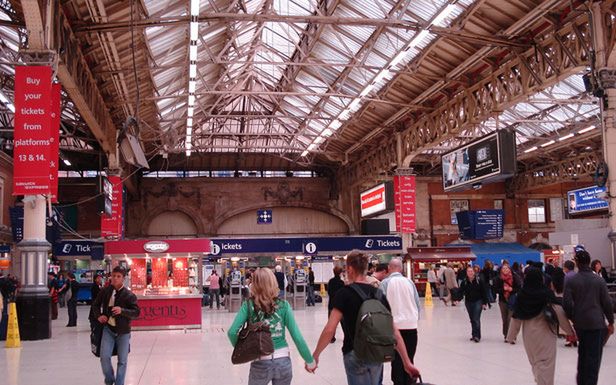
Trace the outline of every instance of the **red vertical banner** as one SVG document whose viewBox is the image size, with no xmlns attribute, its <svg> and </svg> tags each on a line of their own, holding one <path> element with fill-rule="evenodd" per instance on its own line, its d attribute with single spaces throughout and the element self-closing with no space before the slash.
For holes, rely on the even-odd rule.
<svg viewBox="0 0 616 385">
<path fill-rule="evenodd" d="M 13 195 L 24 195 L 47 194 L 50 190 L 50 159 L 51 117 L 52 69 L 48 66 L 15 66 L 15 76 L 14 101 L 15 107 L 14 128 L 14 162 Z"/>
<path fill-rule="evenodd" d="M 61 85 L 57 83 L 52 84 L 51 99 L 51 119 L 50 142 L 49 155 L 50 153 L 50 172 L 49 176 L 50 184 L 50 195 L 52 203 L 58 203 L 58 188 L 59 154 L 60 138 L 59 134 L 61 117 Z"/>
<path fill-rule="evenodd" d="M 403 233 L 414 233 L 416 229 L 416 177 L 411 175 L 409 176 L 394 176 L 395 202 L 396 231 Z"/>
<path fill-rule="evenodd" d="M 400 209 L 401 211 L 400 199 L 399 180 L 400 176 L 394 176 L 394 191 L 395 213 L 395 222 L 396 226 L 395 230 L 396 232 L 400 232 L 401 226 L 400 219 L 401 221 Z"/>
<path fill-rule="evenodd" d="M 112 196 L 112 212 L 110 216 L 103 215 L 101 218 L 101 236 L 107 238 L 121 238 L 123 231 L 123 188 L 122 179 L 118 176 L 109 176 L 108 178 L 113 187 Z"/>
</svg>

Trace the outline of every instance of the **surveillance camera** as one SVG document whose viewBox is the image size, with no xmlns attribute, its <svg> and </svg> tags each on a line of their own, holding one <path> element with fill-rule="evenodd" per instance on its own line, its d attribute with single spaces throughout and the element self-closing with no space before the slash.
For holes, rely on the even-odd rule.
<svg viewBox="0 0 616 385">
<path fill-rule="evenodd" d="M 478 190 L 482 188 L 482 184 L 480 183 L 476 183 L 472 185 L 472 187 L 474 190 Z"/>
</svg>

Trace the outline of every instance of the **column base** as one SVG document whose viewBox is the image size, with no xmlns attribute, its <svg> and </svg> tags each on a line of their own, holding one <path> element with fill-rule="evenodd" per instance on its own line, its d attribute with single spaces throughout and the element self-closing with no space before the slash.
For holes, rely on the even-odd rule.
<svg viewBox="0 0 616 385">
<path fill-rule="evenodd" d="M 50 339 L 52 334 L 51 329 L 51 316 L 50 311 L 51 301 L 49 295 L 31 294 L 24 294 L 17 296 L 16 301 L 20 338 L 21 340 L 30 341 L 35 340 Z"/>
</svg>

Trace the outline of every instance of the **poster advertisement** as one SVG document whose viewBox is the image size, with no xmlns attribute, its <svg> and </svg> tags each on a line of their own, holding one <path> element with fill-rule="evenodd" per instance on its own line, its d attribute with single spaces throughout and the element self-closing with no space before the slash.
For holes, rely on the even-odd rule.
<svg viewBox="0 0 616 385">
<path fill-rule="evenodd" d="M 457 225 L 458 223 L 457 216 L 456 218 L 456 213 L 470 210 L 469 200 L 450 200 L 450 208 L 451 224 L 453 225 Z"/>
<path fill-rule="evenodd" d="M 515 132 L 506 130 L 500 130 L 446 153 L 441 156 L 443 185 L 444 191 L 460 191 L 470 188 L 473 184 L 490 183 L 506 179 L 514 175 L 516 170 L 516 161 Z"/>
<path fill-rule="evenodd" d="M 51 123 L 52 70 L 49 66 L 15 66 L 15 85 L 14 102 L 15 106 L 14 127 L 14 162 L 13 195 L 23 195 L 48 194 L 50 190 L 50 175 Z"/>
<path fill-rule="evenodd" d="M 593 186 L 567 192 L 567 205 L 569 214 L 576 214 L 580 213 L 606 209 L 609 207 L 609 201 L 601 197 L 606 194 L 606 187 L 601 187 Z"/>
<path fill-rule="evenodd" d="M 102 215 L 101 220 L 101 236 L 105 238 L 122 238 L 123 232 L 123 186 L 121 178 L 118 176 L 109 176 L 108 178 L 113 187 L 112 198 L 112 211 L 111 216 Z"/>
<path fill-rule="evenodd" d="M 414 233 L 416 229 L 416 183 L 415 176 L 411 175 L 405 176 L 399 175 L 394 177 L 395 218 L 396 220 L 396 231 L 407 234 Z"/>
</svg>

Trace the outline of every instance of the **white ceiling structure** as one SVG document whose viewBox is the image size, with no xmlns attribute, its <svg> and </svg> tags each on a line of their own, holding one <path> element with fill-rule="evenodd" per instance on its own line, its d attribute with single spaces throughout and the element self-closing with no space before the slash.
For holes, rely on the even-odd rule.
<svg viewBox="0 0 616 385">
<path fill-rule="evenodd" d="M 272 156 L 306 167 L 325 165 L 332 169 L 361 160 L 368 151 L 470 87 L 476 81 L 485 78 L 502 63 L 545 39 L 555 28 L 581 15 L 581 6 L 572 10 L 569 0 L 147 0 L 137 1 L 101 0 L 75 0 L 62 5 L 116 125 L 138 112 L 143 124 L 141 137 L 149 153 L 202 158 L 208 154 Z M 580 135 L 599 135 L 592 132 L 600 112 L 596 99 L 586 93 L 582 79 L 587 67 L 546 88 L 529 93 L 523 102 L 517 103 L 439 143 L 422 148 L 415 162 L 438 166 L 439 154 L 495 130 L 508 128 L 517 130 L 520 160 L 529 159 Z M 4 0 L 0 14 L 0 56 L 0 75 L 10 81 L 18 49 L 25 45 L 21 2 Z M 88 138 L 87 131 L 68 99 L 65 117 L 84 130 L 64 133 L 66 137 Z M 0 90 L 0 101 L 9 120 L 12 95 L 12 82 L 4 81 Z M 215 167 L 231 169 L 239 165 L 231 161 Z M 613 7 L 613 1 L 605 1 L 606 7 Z"/>
</svg>

